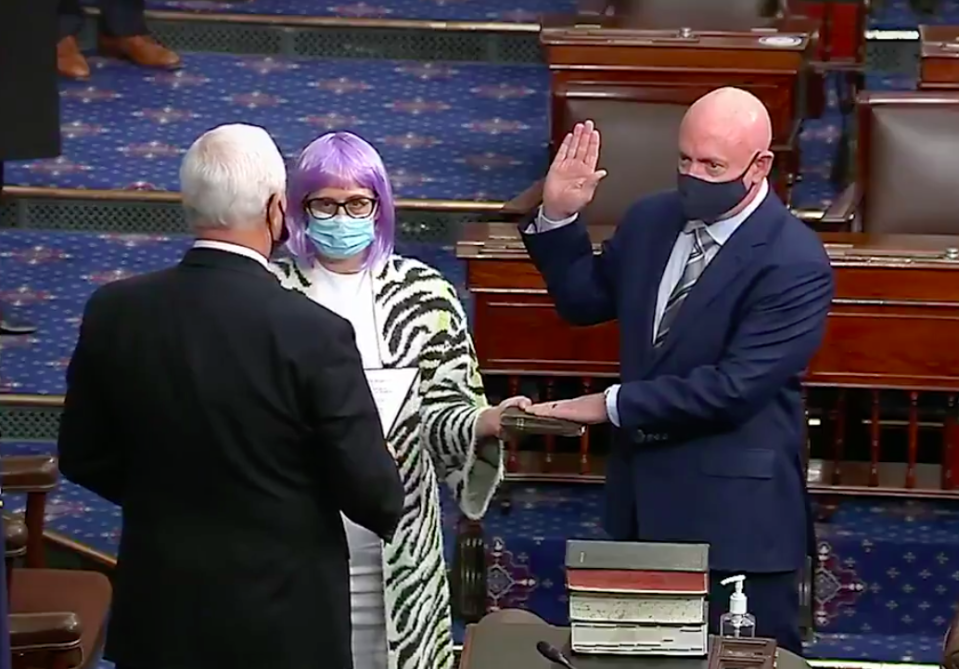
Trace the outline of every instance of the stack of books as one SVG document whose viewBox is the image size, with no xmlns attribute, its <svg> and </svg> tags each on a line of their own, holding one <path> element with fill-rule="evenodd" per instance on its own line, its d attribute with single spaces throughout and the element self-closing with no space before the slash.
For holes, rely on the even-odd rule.
<svg viewBox="0 0 959 669">
<path fill-rule="evenodd" d="M 639 543 L 570 540 L 567 544 L 566 572 L 571 628 L 571 649 L 577 653 L 629 655 L 704 657 L 708 654 L 708 545 L 698 544 Z"/>
</svg>

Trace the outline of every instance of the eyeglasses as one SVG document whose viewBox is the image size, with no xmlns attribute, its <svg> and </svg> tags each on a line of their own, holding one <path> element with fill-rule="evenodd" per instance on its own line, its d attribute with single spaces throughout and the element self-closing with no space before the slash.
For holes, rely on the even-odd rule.
<svg viewBox="0 0 959 669">
<path fill-rule="evenodd" d="M 354 197 L 341 202 L 330 198 L 315 198 L 304 201 L 304 209 L 312 217 L 323 220 L 333 218 L 341 209 L 348 217 L 357 219 L 370 217 L 375 213 L 377 206 L 377 200 L 366 197 Z"/>
</svg>

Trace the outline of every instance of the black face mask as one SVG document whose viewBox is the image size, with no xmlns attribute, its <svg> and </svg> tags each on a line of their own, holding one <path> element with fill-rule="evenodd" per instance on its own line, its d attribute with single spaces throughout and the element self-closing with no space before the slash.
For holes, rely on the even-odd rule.
<svg viewBox="0 0 959 669">
<path fill-rule="evenodd" d="M 280 208 L 281 220 L 281 229 L 278 237 L 274 237 L 273 232 L 273 226 L 267 218 L 267 225 L 271 240 L 271 258 L 276 254 L 289 238 L 289 230 L 285 222 L 286 216 L 285 212 Z M 273 201 L 271 197 L 267 207 L 268 213 L 272 208 Z"/>
<path fill-rule="evenodd" d="M 720 182 L 707 181 L 688 174 L 677 173 L 677 185 L 684 214 L 687 220 L 698 220 L 708 224 L 715 221 L 742 202 L 749 190 L 743 181 L 746 174 L 758 157 L 758 153 L 750 162 L 740 175 L 731 180 Z"/>
</svg>

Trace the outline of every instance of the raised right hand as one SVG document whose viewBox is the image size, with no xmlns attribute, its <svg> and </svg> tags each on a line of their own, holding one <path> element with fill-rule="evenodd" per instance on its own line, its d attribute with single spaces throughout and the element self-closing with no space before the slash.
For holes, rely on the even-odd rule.
<svg viewBox="0 0 959 669">
<path fill-rule="evenodd" d="M 606 170 L 597 170 L 600 146 L 600 134 L 591 120 L 575 125 L 572 132 L 566 135 L 551 165 L 545 180 L 543 194 L 543 212 L 548 219 L 558 221 L 578 213 L 592 200 L 599 182 L 606 174 Z"/>
</svg>

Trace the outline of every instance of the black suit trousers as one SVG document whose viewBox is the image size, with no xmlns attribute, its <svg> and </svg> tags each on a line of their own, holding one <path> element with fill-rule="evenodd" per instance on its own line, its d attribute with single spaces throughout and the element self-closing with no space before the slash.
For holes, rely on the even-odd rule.
<svg viewBox="0 0 959 669">
<path fill-rule="evenodd" d="M 99 0 L 98 5 L 100 11 L 99 24 L 99 29 L 102 34 L 115 37 L 124 37 L 148 34 L 144 16 L 145 4 L 144 0 Z M 84 14 L 79 0 L 59 0 L 59 27 L 61 39 L 68 36 L 76 36 L 82 28 L 84 20 Z"/>
</svg>

